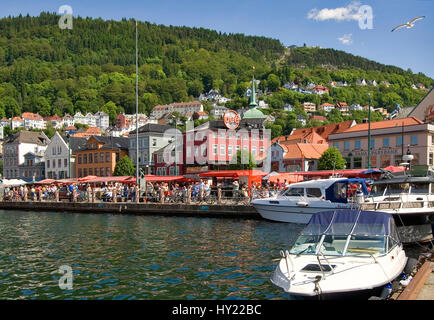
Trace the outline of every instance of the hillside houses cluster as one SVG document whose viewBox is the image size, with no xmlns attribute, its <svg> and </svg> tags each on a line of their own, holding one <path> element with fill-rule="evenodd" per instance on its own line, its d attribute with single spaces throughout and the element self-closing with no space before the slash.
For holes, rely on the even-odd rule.
<svg viewBox="0 0 434 320">
<path fill-rule="evenodd" d="M 64 127 L 70 127 L 76 124 L 83 124 L 92 127 L 97 127 L 105 131 L 110 126 L 109 115 L 101 111 L 94 114 L 90 113 L 84 115 L 80 112 L 78 112 L 73 116 L 67 114 L 63 117 L 56 115 L 45 117 L 43 117 L 37 113 L 25 112 L 20 116 L 17 116 L 10 119 L 4 118 L 0 120 L 0 125 L 4 127 L 9 125 L 13 131 L 18 128 L 23 128 L 27 130 L 32 129 L 37 129 L 41 130 L 45 129 L 51 125 L 55 129 L 60 129 Z"/>
</svg>

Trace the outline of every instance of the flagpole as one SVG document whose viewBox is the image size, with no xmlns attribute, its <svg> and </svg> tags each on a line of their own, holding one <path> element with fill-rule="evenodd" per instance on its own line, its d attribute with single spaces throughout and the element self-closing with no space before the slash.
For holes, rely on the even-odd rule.
<svg viewBox="0 0 434 320">
<path fill-rule="evenodd" d="M 369 101 L 368 116 L 368 169 L 372 168 L 371 167 L 371 146 L 371 95 L 372 94 L 368 93 L 369 97 Z"/>
<path fill-rule="evenodd" d="M 139 135 L 138 114 L 138 38 L 137 33 L 138 35 L 137 26 L 137 20 L 136 23 L 136 40 L 135 38 L 136 44 L 136 181 L 137 185 L 140 185 L 139 176 Z"/>
</svg>

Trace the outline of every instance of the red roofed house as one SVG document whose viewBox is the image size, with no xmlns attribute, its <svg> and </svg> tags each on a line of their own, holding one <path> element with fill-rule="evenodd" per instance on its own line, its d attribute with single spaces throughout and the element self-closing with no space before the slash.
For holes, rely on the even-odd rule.
<svg viewBox="0 0 434 320">
<path fill-rule="evenodd" d="M 88 138 L 92 136 L 101 136 L 102 134 L 102 130 L 96 127 L 88 127 L 86 131 L 82 132 L 77 132 L 77 133 L 73 135 L 73 137 L 86 138 Z"/>
<path fill-rule="evenodd" d="M 25 129 L 35 128 L 36 129 L 41 129 L 41 130 L 45 128 L 45 122 L 43 118 L 38 114 L 36 114 L 28 112 L 24 112 L 22 115 L 22 119 L 24 120 L 24 125 Z"/>
<path fill-rule="evenodd" d="M 56 129 L 60 129 L 62 128 L 64 123 L 63 118 L 60 117 L 56 115 L 52 116 L 43 118 L 46 123 L 47 126 L 49 122 L 50 124 L 51 122 L 51 126 Z"/>
<path fill-rule="evenodd" d="M 291 134 L 287 136 L 283 136 L 273 139 L 272 144 L 278 140 L 279 140 L 279 143 L 305 143 L 322 144 L 327 143 L 329 134 L 332 134 L 342 132 L 356 125 L 356 123 L 354 120 L 350 120 L 344 122 L 324 125 L 319 127 L 311 128 L 305 128 L 293 130 Z"/>
<path fill-rule="evenodd" d="M 328 149 L 329 145 L 326 143 L 322 144 L 300 143 L 289 143 L 281 142 L 283 143 L 274 142 L 271 147 L 271 170 L 278 172 L 291 172 L 310 171 L 317 170 L 318 166 L 318 161 L 321 157 L 324 151 Z"/>
<path fill-rule="evenodd" d="M 318 110 L 321 111 L 329 112 L 335 108 L 336 107 L 332 104 L 328 103 L 324 103 L 319 106 Z"/>
<path fill-rule="evenodd" d="M 317 85 L 316 87 L 312 89 L 312 92 L 315 94 L 321 95 L 327 93 L 327 94 L 329 93 L 329 89 L 326 87 L 321 85 Z"/>
<path fill-rule="evenodd" d="M 299 143 L 295 144 L 289 144 L 285 146 L 287 151 L 283 158 L 283 162 L 286 168 L 286 172 L 301 171 L 313 171 L 317 170 L 318 166 L 318 161 L 321 157 L 324 152 L 329 148 L 328 144 L 312 144 Z"/>
<path fill-rule="evenodd" d="M 343 113 L 348 113 L 349 111 L 350 110 L 348 105 L 346 104 L 348 103 L 343 102 L 339 102 L 336 104 L 336 108 L 340 110 Z"/>
<path fill-rule="evenodd" d="M 24 120 L 20 117 L 13 117 L 11 121 L 11 129 L 13 130 L 20 127 L 24 127 Z"/>
<path fill-rule="evenodd" d="M 310 120 L 314 120 L 323 121 L 323 122 L 328 120 L 326 117 L 322 116 L 312 116 L 311 115 Z"/>
</svg>

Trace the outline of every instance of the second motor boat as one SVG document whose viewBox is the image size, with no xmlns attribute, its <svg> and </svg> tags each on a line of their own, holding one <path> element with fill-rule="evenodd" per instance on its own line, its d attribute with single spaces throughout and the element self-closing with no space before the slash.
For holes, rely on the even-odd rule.
<svg viewBox="0 0 434 320">
<path fill-rule="evenodd" d="M 364 197 L 368 196 L 368 189 L 363 179 L 333 178 L 325 179 L 294 183 L 287 189 L 280 194 L 273 198 L 257 199 L 251 203 L 263 218 L 274 221 L 307 224 L 314 213 L 324 211 L 338 209 L 349 209 L 358 207 L 364 201 Z"/>
</svg>

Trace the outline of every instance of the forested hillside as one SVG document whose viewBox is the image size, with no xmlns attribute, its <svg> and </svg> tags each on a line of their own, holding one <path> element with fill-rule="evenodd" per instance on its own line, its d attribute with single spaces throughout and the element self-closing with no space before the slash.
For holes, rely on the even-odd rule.
<svg viewBox="0 0 434 320">
<path fill-rule="evenodd" d="M 373 105 L 392 108 L 395 103 L 410 105 L 418 102 L 425 93 L 410 88 L 413 83 L 422 83 L 429 88 L 432 82 L 430 78 L 391 66 L 387 66 L 339 51 L 328 49 L 295 48 L 288 56 L 287 49 L 278 40 L 237 34 L 226 34 L 200 28 L 176 27 L 139 22 L 139 110 L 149 112 L 154 105 L 191 100 L 213 88 L 217 89 L 224 95 L 235 99 L 228 106 L 235 108 L 246 103 L 242 96 L 253 75 L 261 81 L 260 88 L 269 94 L 260 98 L 267 100 L 272 108 L 280 108 L 282 103 L 292 102 L 296 105 L 304 101 L 345 101 L 349 103 L 365 103 L 367 88 L 360 89 L 353 86 L 342 88 L 332 88 L 330 94 L 321 97 L 290 92 L 280 88 L 287 80 L 303 84 L 312 81 L 326 85 L 330 81 L 348 81 L 352 83 L 358 78 L 374 79 L 378 82 L 386 79 L 392 85 L 388 88 L 378 87 L 373 90 Z M 120 112 L 135 112 L 135 24 L 134 20 L 110 21 L 87 18 L 74 18 L 72 30 L 61 30 L 58 25 L 59 15 L 43 12 L 39 17 L 21 16 L 0 19 L 0 116 L 12 117 L 26 111 L 47 115 L 104 110 L 109 113 L 112 119 Z"/>
</svg>

